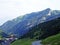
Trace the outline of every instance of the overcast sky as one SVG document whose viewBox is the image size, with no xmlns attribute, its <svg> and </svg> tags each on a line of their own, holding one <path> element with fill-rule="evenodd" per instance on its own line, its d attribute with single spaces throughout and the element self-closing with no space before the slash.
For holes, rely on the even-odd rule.
<svg viewBox="0 0 60 45">
<path fill-rule="evenodd" d="M 10 20 L 16 17 L 21 16 L 28 13 L 39 11 L 43 10 L 47 8 L 56 9 L 56 10 L 60 10 L 60 0 L 0 0 L 0 25 L 7 21 L 8 20 Z"/>
</svg>

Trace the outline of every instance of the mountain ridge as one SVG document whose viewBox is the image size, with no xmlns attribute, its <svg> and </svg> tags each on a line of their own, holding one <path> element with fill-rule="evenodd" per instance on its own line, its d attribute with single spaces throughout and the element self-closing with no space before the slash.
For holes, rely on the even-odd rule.
<svg viewBox="0 0 60 45">
<path fill-rule="evenodd" d="M 50 8 L 48 8 L 44 10 L 39 12 L 34 12 L 35 13 L 28 14 L 24 16 L 22 18 L 17 18 L 16 22 L 17 21 L 16 23 L 14 21 L 12 21 L 12 24 L 10 22 L 6 26 L 8 27 L 5 29 L 5 25 L 3 29 L 3 26 L 2 26 L 2 30 L 5 29 L 4 31 L 5 31 L 6 33 L 12 33 L 13 35 L 14 33 L 17 34 L 19 36 L 19 35 L 22 35 L 29 31 L 30 28 L 41 23 L 44 23 L 44 22 L 52 20 L 56 18 L 60 17 L 60 11 L 54 10 L 54 11 L 51 11 L 51 9 Z M 19 21 L 17 21 L 18 19 Z M 11 26 L 12 28 L 10 28 Z M 49 13 L 51 13 L 49 14 Z M 22 19 L 20 20 L 20 19 Z M 8 25 L 10 25 L 8 26 Z M 50 12 L 51 11 L 51 12 Z M 18 22 L 18 23 L 17 22 Z M 15 23 L 15 24 L 14 23 Z M 9 28 L 8 28 L 9 27 Z"/>
</svg>

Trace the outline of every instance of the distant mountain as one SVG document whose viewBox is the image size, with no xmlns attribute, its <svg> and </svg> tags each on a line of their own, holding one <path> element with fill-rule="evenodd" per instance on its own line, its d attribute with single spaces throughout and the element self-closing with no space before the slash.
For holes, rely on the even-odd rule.
<svg viewBox="0 0 60 45">
<path fill-rule="evenodd" d="M 10 33 L 14 34 L 18 37 L 19 37 L 27 33 L 29 30 L 30 29 L 35 26 L 41 23 L 43 23 L 49 21 L 50 21 L 59 17 L 60 17 L 60 11 L 58 10 L 52 10 L 49 8 L 46 9 L 42 11 L 36 12 L 35 12 L 28 14 L 24 15 L 26 16 L 16 18 L 16 19 L 11 20 L 13 21 L 9 21 L 5 23 L 1 26 L 1 29 L 5 31 L 5 32 L 9 34 Z"/>
<path fill-rule="evenodd" d="M 1 26 L 0 27 L 1 30 L 5 31 L 11 28 L 21 21 L 23 17 L 24 16 L 19 16 L 21 17 L 18 17 L 12 20 L 6 22 Z"/>
</svg>

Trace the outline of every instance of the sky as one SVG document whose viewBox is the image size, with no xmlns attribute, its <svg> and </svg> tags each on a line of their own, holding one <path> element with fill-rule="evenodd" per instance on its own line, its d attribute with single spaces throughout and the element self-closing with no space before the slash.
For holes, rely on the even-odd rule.
<svg viewBox="0 0 60 45">
<path fill-rule="evenodd" d="M 11 20 L 19 16 L 20 16 L 24 15 L 28 13 L 35 12 L 43 10 L 47 8 L 50 8 L 54 10 L 60 10 L 60 0 L 0 0 L 0 25 L 1 25 L 6 22 L 6 21 Z"/>
</svg>

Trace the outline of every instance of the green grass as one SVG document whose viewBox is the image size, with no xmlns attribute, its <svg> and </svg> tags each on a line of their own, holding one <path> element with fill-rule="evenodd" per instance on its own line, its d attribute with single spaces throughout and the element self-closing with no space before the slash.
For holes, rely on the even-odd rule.
<svg viewBox="0 0 60 45">
<path fill-rule="evenodd" d="M 58 34 L 47 38 L 43 40 L 42 39 L 42 44 L 45 45 L 60 45 L 60 34 Z"/>
<path fill-rule="evenodd" d="M 11 44 L 12 45 L 31 45 L 32 43 L 35 39 L 31 39 L 27 38 L 25 39 L 21 39 L 16 41 Z"/>
</svg>

